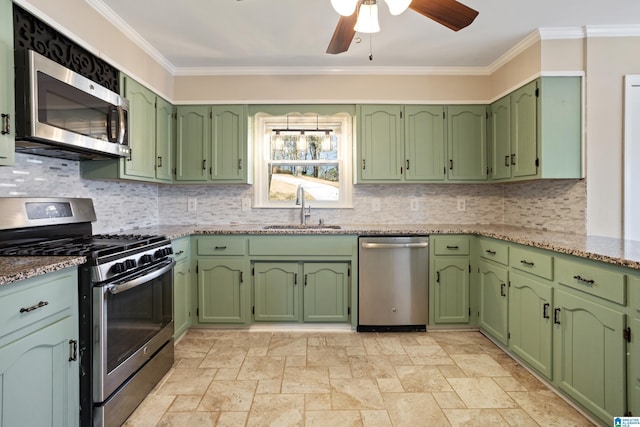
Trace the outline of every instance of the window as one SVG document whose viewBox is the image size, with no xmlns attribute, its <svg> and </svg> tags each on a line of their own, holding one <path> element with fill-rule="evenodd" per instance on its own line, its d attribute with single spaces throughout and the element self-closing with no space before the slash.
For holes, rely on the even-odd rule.
<svg viewBox="0 0 640 427">
<path fill-rule="evenodd" d="M 351 166 L 352 146 L 352 117 L 346 113 L 327 115 L 293 113 L 281 116 L 274 116 L 264 113 L 257 113 L 254 118 L 254 140 L 256 157 L 255 192 L 255 207 L 294 207 L 298 185 L 305 189 L 305 197 L 308 204 L 315 208 L 344 208 L 351 207 L 352 170 Z"/>
</svg>

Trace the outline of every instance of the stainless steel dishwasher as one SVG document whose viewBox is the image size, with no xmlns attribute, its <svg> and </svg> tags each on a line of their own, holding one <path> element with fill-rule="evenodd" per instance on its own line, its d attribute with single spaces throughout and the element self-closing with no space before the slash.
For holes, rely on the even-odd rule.
<svg viewBox="0 0 640 427">
<path fill-rule="evenodd" d="M 358 331 L 425 331 L 428 317 L 428 236 L 373 236 L 359 238 L 359 268 Z"/>
</svg>

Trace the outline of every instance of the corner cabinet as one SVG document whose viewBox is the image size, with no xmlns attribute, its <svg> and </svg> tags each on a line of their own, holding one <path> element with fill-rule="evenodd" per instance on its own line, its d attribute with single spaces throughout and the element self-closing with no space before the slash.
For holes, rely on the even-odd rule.
<svg viewBox="0 0 640 427">
<path fill-rule="evenodd" d="M 0 412 L 2 426 L 77 426 L 79 422 L 79 386 L 78 343 L 77 268 L 70 268 L 6 285 L 0 287 L 0 382 L 2 386 L 0 394 Z"/>
<path fill-rule="evenodd" d="M 430 324 L 468 324 L 470 320 L 470 241 L 470 236 L 433 236 L 430 240 L 431 281 L 434 285 L 430 286 L 429 295 L 430 304 L 429 317 Z"/>
<path fill-rule="evenodd" d="M 176 170 L 175 180 L 179 183 L 249 183 L 250 179 L 247 155 L 248 151 L 247 140 L 247 105 L 234 105 L 216 106 L 178 106 L 177 111 Z"/>
<path fill-rule="evenodd" d="M 130 155 L 125 158 L 109 160 L 97 160 L 80 162 L 81 175 L 85 178 L 104 179 L 120 179 L 164 183 L 172 183 L 173 150 L 175 135 L 175 113 L 173 105 L 133 79 L 123 75 L 121 81 L 124 96 L 129 102 L 129 124 L 128 137 L 130 149 Z"/>
<path fill-rule="evenodd" d="M 15 112 L 14 63 L 13 20 L 13 5 L 11 0 L 0 0 L 0 95 L 0 166 L 5 165 L 13 165 L 15 161 L 14 153 L 15 151 Z"/>
</svg>

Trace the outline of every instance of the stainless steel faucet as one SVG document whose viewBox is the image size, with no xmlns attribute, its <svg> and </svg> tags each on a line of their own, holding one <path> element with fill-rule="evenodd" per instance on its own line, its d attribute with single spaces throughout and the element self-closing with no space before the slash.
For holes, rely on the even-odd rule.
<svg viewBox="0 0 640 427">
<path fill-rule="evenodd" d="M 300 225 L 306 225 L 306 219 L 311 216 L 310 208 L 311 210 L 310 204 L 305 213 L 305 191 L 303 185 L 298 185 L 296 193 L 296 199 L 295 204 L 301 206 L 300 215 Z"/>
</svg>

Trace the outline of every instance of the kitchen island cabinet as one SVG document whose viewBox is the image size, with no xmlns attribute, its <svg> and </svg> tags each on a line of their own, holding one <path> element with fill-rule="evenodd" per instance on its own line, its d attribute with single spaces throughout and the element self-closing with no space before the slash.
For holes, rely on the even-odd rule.
<svg viewBox="0 0 640 427">
<path fill-rule="evenodd" d="M 14 156 L 15 148 L 15 101 L 14 75 L 13 22 L 13 3 L 9 0 L 0 0 L 0 59 L 0 90 L 0 166 L 5 165 L 13 165 L 15 160 Z"/>
<path fill-rule="evenodd" d="M 0 413 L 3 426 L 77 426 L 79 422 L 79 384 L 78 347 L 77 268 L 69 268 L 41 276 L 31 278 L 0 287 L 0 382 L 2 386 L 0 397 Z"/>
</svg>

